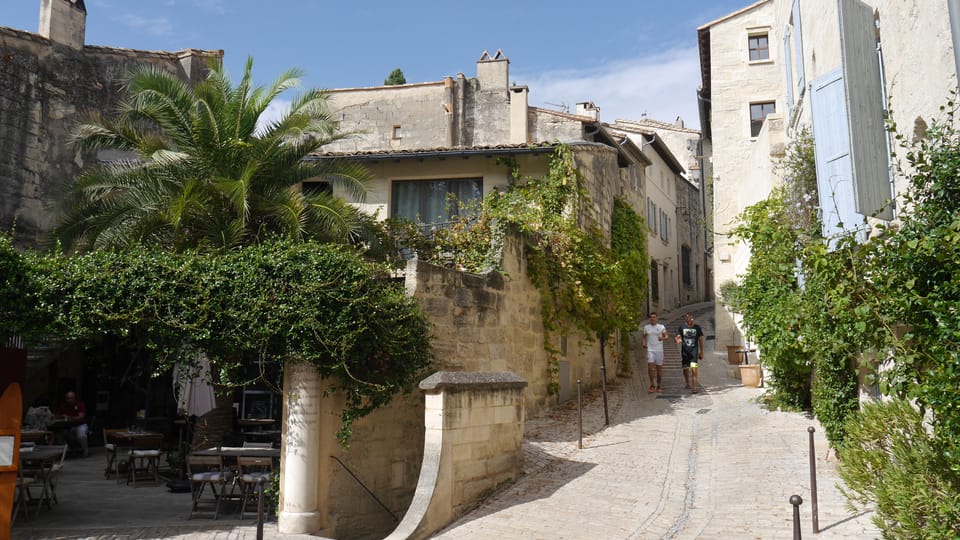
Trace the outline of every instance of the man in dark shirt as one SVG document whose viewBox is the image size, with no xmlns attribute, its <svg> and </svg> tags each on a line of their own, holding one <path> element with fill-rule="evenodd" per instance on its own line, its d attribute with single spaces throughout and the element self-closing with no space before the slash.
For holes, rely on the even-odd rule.
<svg viewBox="0 0 960 540">
<path fill-rule="evenodd" d="M 704 343 L 704 334 L 701 327 L 694 323 L 693 315 L 688 313 L 685 317 L 685 324 L 681 326 L 676 337 L 676 343 L 681 346 L 681 358 L 686 388 L 691 388 L 691 382 L 690 377 L 692 374 L 692 393 L 698 393 L 698 377 L 697 373 L 699 361 L 703 359 Z"/>
<path fill-rule="evenodd" d="M 75 441 L 81 446 L 85 458 L 88 454 L 88 426 L 86 422 L 86 408 L 83 402 L 77 398 L 75 392 L 69 390 L 65 396 L 65 402 L 61 404 L 57 411 L 57 415 L 62 417 L 71 424 L 68 433 L 68 438 Z"/>
</svg>

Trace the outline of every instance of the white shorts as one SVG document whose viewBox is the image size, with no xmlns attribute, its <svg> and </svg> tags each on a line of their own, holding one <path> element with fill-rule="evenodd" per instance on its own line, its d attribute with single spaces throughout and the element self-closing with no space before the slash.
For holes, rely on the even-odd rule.
<svg viewBox="0 0 960 540">
<path fill-rule="evenodd" d="M 647 357 L 648 363 L 654 364 L 658 366 L 662 366 L 664 359 L 664 352 L 661 350 L 657 351 L 647 350 Z"/>
</svg>

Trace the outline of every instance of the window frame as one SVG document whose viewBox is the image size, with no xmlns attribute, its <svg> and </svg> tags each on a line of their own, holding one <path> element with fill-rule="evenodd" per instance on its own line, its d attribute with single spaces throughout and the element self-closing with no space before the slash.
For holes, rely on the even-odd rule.
<svg viewBox="0 0 960 540">
<path fill-rule="evenodd" d="M 425 217 L 421 214 L 424 210 L 423 205 L 424 201 L 429 198 L 431 189 L 427 187 L 424 191 L 418 191 L 418 214 L 415 219 L 405 215 L 398 215 L 399 204 L 398 202 L 397 185 L 419 184 L 424 186 L 441 183 L 449 183 L 472 182 L 476 184 L 474 188 L 479 197 L 470 200 L 482 199 L 484 195 L 483 186 L 483 177 L 479 176 L 459 177 L 394 179 L 390 181 L 390 199 L 389 214 L 392 219 L 407 219 L 415 223 L 429 226 L 448 223 L 460 215 L 459 208 L 454 212 L 447 212 L 447 202 L 444 203 L 444 216 Z M 451 194 L 457 193 L 451 190 L 451 186 L 447 186 L 445 192 L 445 202 Z M 444 217 L 444 221 L 437 221 L 439 217 Z"/>
<path fill-rule="evenodd" d="M 760 63 L 772 61 L 771 53 L 769 32 L 765 30 L 761 31 L 748 32 L 747 37 L 748 44 L 747 45 L 748 61 L 751 63 Z M 766 52 L 764 57 L 753 58 L 753 54 L 756 50 L 757 53 Z M 760 47 L 759 39 L 767 41 L 765 47 Z M 754 39 L 758 41 L 756 48 L 754 48 L 753 43 Z"/>
<path fill-rule="evenodd" d="M 772 114 L 776 114 L 776 100 L 770 100 L 768 101 L 751 101 L 748 106 L 748 111 L 750 122 L 750 138 L 756 138 L 759 134 L 767 117 Z M 764 114 L 756 121 L 754 117 L 754 106 L 761 106 L 760 112 L 763 113 L 764 107 L 768 105 L 772 107 L 771 111 Z M 757 130 L 753 130 L 755 126 Z"/>
</svg>

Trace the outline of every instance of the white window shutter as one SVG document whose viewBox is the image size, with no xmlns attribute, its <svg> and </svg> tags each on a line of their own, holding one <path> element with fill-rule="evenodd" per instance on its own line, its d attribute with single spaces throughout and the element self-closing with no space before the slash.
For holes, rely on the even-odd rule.
<svg viewBox="0 0 960 540">
<path fill-rule="evenodd" d="M 797 69 L 797 93 L 798 97 L 804 95 L 805 83 L 805 77 L 803 56 L 802 35 L 802 30 L 800 12 L 800 0 L 794 0 L 792 8 L 793 31 L 794 43 L 794 52 Z"/>
<path fill-rule="evenodd" d="M 786 89 L 787 121 L 789 125 L 792 115 L 794 105 L 793 70 L 792 59 L 790 47 L 790 26 L 784 27 L 783 44 L 783 62 L 786 81 L 785 87 Z"/>
<path fill-rule="evenodd" d="M 876 48 L 876 31 L 873 8 L 859 0 L 838 0 L 843 77 L 847 88 L 846 96 L 850 133 L 850 147 L 853 169 L 853 185 L 857 210 L 860 214 L 874 216 L 888 220 L 893 218 L 891 202 L 892 196 L 888 164 L 889 160 L 884 122 L 884 104 L 879 63 Z"/>
<path fill-rule="evenodd" d="M 833 237 L 843 232 L 862 230 L 863 216 L 857 213 L 854 200 L 852 163 L 851 158 L 849 129 L 843 72 L 837 69 L 814 81 L 812 85 L 810 98 L 814 137 L 817 179 L 823 231 L 824 237 L 828 239 L 828 245 L 832 248 L 834 244 Z"/>
</svg>

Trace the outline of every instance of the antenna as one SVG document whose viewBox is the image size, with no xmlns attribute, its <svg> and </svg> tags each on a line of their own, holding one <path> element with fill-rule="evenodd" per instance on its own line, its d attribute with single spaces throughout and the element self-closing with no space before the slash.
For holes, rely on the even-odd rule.
<svg viewBox="0 0 960 540">
<path fill-rule="evenodd" d="M 545 102 L 548 106 L 549 105 L 556 107 L 565 113 L 569 113 L 570 109 L 569 105 L 568 105 L 564 102 L 562 102 L 558 104 L 557 103 Z"/>
</svg>

